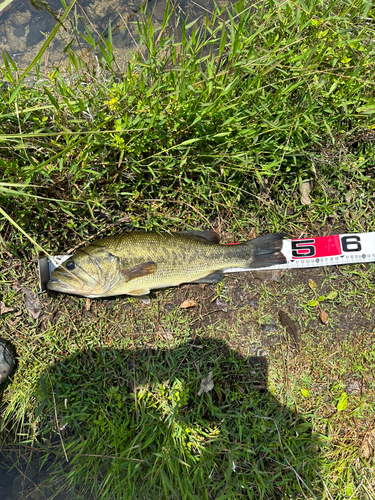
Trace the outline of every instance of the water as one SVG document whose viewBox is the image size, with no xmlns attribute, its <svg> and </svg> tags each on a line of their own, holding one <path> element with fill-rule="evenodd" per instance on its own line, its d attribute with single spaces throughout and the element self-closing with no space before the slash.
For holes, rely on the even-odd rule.
<svg viewBox="0 0 375 500">
<path fill-rule="evenodd" d="M 31 460 L 31 463 L 26 460 L 17 461 L 16 456 L 3 456 L 0 462 L 0 500 L 45 500 L 50 498 L 56 491 L 58 487 L 48 487 L 45 484 L 49 477 L 48 467 L 51 465 L 51 461 L 40 470 L 40 464 L 38 459 Z M 59 493 L 53 498 L 56 500 L 66 500 L 66 493 Z M 17 467 L 11 468 L 15 462 Z"/>
<path fill-rule="evenodd" d="M 100 40 L 101 34 L 107 35 L 109 21 L 112 25 L 114 54 L 119 68 L 123 69 L 132 52 L 137 48 L 137 22 L 142 18 L 138 2 L 134 0 L 81 0 L 80 4 L 76 3 L 42 58 L 41 63 L 45 68 L 52 68 L 67 62 L 67 53 L 63 50 L 69 45 L 78 54 L 86 58 L 92 55 L 89 44 L 81 37 L 80 33 L 86 34 L 86 25 L 96 40 Z M 40 11 L 27 0 L 14 0 L 6 9 L 0 12 L 0 48 L 8 52 L 20 69 L 24 69 L 30 64 L 57 23 L 56 19 L 60 18 L 64 11 L 60 0 L 48 0 L 49 11 L 42 7 Z M 197 19 L 202 22 L 206 15 L 214 10 L 214 4 L 212 0 L 197 0 L 197 2 L 191 1 L 176 1 L 174 5 L 175 13 L 172 17 L 174 22 L 179 13 L 190 20 Z M 166 0 L 153 0 L 147 3 L 147 13 L 151 13 L 156 30 L 163 20 Z M 219 6 L 226 5 L 229 0 L 220 0 L 216 2 Z M 34 4 L 41 0 L 32 0 Z"/>
</svg>

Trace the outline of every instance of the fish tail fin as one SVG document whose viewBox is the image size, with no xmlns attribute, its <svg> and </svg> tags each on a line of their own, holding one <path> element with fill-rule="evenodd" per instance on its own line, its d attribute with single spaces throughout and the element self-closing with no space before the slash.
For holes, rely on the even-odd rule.
<svg viewBox="0 0 375 500">
<path fill-rule="evenodd" d="M 258 268 L 267 267 L 279 264 L 283 264 L 287 262 L 285 256 L 281 251 L 283 244 L 283 239 L 287 236 L 283 233 L 276 233 L 262 236 L 245 242 L 245 245 L 251 246 L 253 251 L 252 256 L 252 260 L 248 267 L 253 268 Z"/>
</svg>

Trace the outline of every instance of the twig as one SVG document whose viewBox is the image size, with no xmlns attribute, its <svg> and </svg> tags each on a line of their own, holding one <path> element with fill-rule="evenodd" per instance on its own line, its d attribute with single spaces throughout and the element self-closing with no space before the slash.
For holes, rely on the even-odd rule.
<svg viewBox="0 0 375 500">
<path fill-rule="evenodd" d="M 56 422 L 57 429 L 59 434 L 63 450 L 65 456 L 66 462 L 70 462 L 69 461 L 65 448 L 63 440 L 61 433 L 60 426 L 58 420 L 57 412 L 56 401 L 54 392 L 51 379 L 48 371 L 47 373 L 51 386 L 52 396 L 53 398 L 54 410 Z"/>
</svg>

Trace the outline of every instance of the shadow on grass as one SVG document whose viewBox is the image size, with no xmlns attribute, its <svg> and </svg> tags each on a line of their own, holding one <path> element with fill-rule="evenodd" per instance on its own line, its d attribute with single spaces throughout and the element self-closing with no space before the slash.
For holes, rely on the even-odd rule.
<svg viewBox="0 0 375 500">
<path fill-rule="evenodd" d="M 264 357 L 243 357 L 228 349 L 224 342 L 197 337 L 193 343 L 184 343 L 172 349 L 120 349 L 98 348 L 66 358 L 43 374 L 35 396 L 38 406 L 37 415 L 40 420 L 41 434 L 33 449 L 38 449 L 38 457 L 47 461 L 49 469 L 49 481 L 57 487 L 62 486 L 65 495 L 99 499 L 208 499 L 247 498 L 252 499 L 319 498 L 322 490 L 317 466 L 319 441 L 312 433 L 311 425 L 295 413 L 280 405 L 267 388 L 267 363 Z M 202 381 L 212 372 L 214 387 L 198 396 Z"/>
</svg>

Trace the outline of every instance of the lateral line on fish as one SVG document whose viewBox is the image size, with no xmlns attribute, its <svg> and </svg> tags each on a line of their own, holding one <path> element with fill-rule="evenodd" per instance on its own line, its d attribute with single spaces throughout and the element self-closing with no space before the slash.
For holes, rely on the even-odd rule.
<svg viewBox="0 0 375 500">
<path fill-rule="evenodd" d="M 144 294 L 144 291 L 171 286 L 177 286 L 182 283 L 217 282 L 223 278 L 223 271 L 231 272 L 235 269 L 242 271 L 252 268 L 256 269 L 286 262 L 286 258 L 280 251 L 283 245 L 283 234 L 279 233 L 265 235 L 242 243 L 233 247 L 220 243 L 218 234 L 211 231 L 188 231 L 169 233 L 134 231 L 108 237 L 95 241 L 69 258 L 51 273 L 51 280 L 46 284 L 50 290 L 84 296 L 99 297 L 127 294 Z"/>
</svg>

